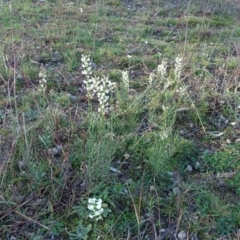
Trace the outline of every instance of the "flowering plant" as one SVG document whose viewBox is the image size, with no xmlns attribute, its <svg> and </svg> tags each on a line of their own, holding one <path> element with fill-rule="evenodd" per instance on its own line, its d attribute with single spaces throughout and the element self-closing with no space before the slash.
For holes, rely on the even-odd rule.
<svg viewBox="0 0 240 240">
<path fill-rule="evenodd" d="M 128 91 L 129 89 L 129 79 L 128 72 L 126 71 L 122 71 L 122 78 L 124 89 Z"/>
<path fill-rule="evenodd" d="M 46 91 L 47 83 L 47 76 L 46 69 L 42 66 L 41 66 L 39 74 L 39 86 L 38 88 L 39 92 L 44 92 Z"/>
<path fill-rule="evenodd" d="M 101 219 L 101 214 L 103 213 L 104 209 L 102 207 L 102 199 L 90 198 L 88 200 L 88 209 L 89 209 L 91 213 L 89 215 L 90 219 L 91 218 L 97 217 L 97 220 Z"/>
<path fill-rule="evenodd" d="M 99 101 L 99 105 L 98 112 L 103 114 L 107 113 L 111 111 L 110 102 L 110 97 L 112 92 L 114 92 L 115 84 L 109 80 L 108 76 L 96 77 L 98 76 L 92 76 L 91 63 L 90 56 L 82 55 L 81 59 L 82 63 L 82 67 L 83 69 L 82 74 L 86 76 L 86 78 L 84 81 L 87 93 L 87 95 L 91 100 L 96 95 Z"/>
</svg>

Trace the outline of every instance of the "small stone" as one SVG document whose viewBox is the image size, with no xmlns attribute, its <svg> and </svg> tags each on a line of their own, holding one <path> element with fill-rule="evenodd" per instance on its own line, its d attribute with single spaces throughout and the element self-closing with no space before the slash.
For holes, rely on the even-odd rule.
<svg viewBox="0 0 240 240">
<path fill-rule="evenodd" d="M 183 130 L 181 130 L 179 131 L 180 135 L 185 135 L 185 131 Z"/>
<path fill-rule="evenodd" d="M 22 160 L 18 162 L 19 167 L 21 170 L 26 168 L 26 162 Z"/>
<path fill-rule="evenodd" d="M 232 143 L 230 139 L 227 139 L 226 142 L 227 144 L 231 144 Z"/>
<path fill-rule="evenodd" d="M 194 124 L 193 123 L 189 123 L 189 127 L 192 128 L 194 128 Z"/>
<path fill-rule="evenodd" d="M 201 165 L 200 162 L 196 162 L 194 166 L 195 169 L 198 169 L 200 166 Z"/>
<path fill-rule="evenodd" d="M 115 173 L 121 174 L 122 172 L 121 171 L 114 167 L 110 167 L 110 171 L 114 172 Z"/>
<path fill-rule="evenodd" d="M 188 165 L 186 169 L 187 172 L 192 172 L 193 170 L 192 166 Z"/>
<path fill-rule="evenodd" d="M 234 129 L 239 128 L 239 123 L 237 122 L 231 122 L 230 124 L 232 125 Z"/>
<path fill-rule="evenodd" d="M 21 171 L 20 174 L 20 176 L 27 178 L 28 178 L 28 175 L 26 171 Z"/>
<path fill-rule="evenodd" d="M 174 187 L 173 190 L 173 194 L 176 195 L 180 195 L 180 193 L 181 193 L 179 188 L 178 187 Z"/>
<path fill-rule="evenodd" d="M 48 153 L 51 155 L 55 155 L 53 156 L 60 155 L 62 154 L 62 147 L 59 145 L 57 145 L 57 146 L 53 148 L 48 150 Z"/>
<path fill-rule="evenodd" d="M 179 232 L 177 236 L 178 236 L 179 240 L 185 240 L 187 236 L 187 233 L 186 235 L 185 230 L 184 232 L 183 230 Z"/>
</svg>

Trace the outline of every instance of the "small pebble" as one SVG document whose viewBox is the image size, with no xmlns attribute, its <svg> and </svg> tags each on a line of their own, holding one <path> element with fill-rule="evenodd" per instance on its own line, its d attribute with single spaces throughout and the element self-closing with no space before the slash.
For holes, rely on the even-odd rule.
<svg viewBox="0 0 240 240">
<path fill-rule="evenodd" d="M 200 162 L 196 162 L 194 166 L 195 169 L 198 169 L 200 166 L 201 165 Z"/>
<path fill-rule="evenodd" d="M 190 123 L 189 126 L 190 128 L 194 128 L 194 124 L 192 123 Z"/>
<path fill-rule="evenodd" d="M 185 135 L 185 131 L 183 130 L 181 130 L 179 131 L 180 135 Z"/>
<path fill-rule="evenodd" d="M 179 188 L 178 187 L 174 187 L 173 190 L 173 194 L 176 195 L 180 195 L 180 193 L 181 193 Z"/>
<path fill-rule="evenodd" d="M 185 230 L 184 232 L 183 230 L 179 232 L 178 235 L 177 235 L 180 240 L 185 240 L 187 236 L 187 233 L 186 235 Z"/>
<path fill-rule="evenodd" d="M 226 142 L 227 144 L 231 144 L 231 140 L 229 139 L 227 139 Z"/>
<path fill-rule="evenodd" d="M 110 171 L 114 172 L 115 173 L 121 174 L 122 172 L 121 171 L 114 167 L 110 167 Z"/>
<path fill-rule="evenodd" d="M 62 147 L 59 145 L 55 146 L 57 147 L 48 150 L 48 153 L 55 156 L 57 155 L 61 155 L 62 153 Z"/>
<path fill-rule="evenodd" d="M 187 172 L 192 172 L 193 170 L 192 166 L 188 165 L 186 169 Z"/>
<path fill-rule="evenodd" d="M 28 175 L 26 171 L 21 171 L 20 174 L 20 176 L 27 178 L 28 178 Z"/>
<path fill-rule="evenodd" d="M 20 169 L 23 169 L 27 167 L 25 166 L 27 166 L 25 161 L 19 161 L 18 164 Z"/>
<path fill-rule="evenodd" d="M 230 123 L 233 127 L 233 129 L 235 129 L 239 128 L 239 123 L 237 122 L 232 122 Z"/>
</svg>

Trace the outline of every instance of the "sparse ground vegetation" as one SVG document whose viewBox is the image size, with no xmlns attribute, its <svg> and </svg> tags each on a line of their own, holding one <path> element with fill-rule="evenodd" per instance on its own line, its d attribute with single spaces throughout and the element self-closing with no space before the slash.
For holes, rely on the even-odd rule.
<svg viewBox="0 0 240 240">
<path fill-rule="evenodd" d="M 233 0 L 180 0 L 176 1 L 81 0 L 66 1 L 42 0 L 30 1 L 16 0 L 0 2 L 0 156 L 0 239 L 18 240 L 23 239 L 81 239 L 85 240 L 106 239 L 147 239 L 151 240 L 184 239 L 240 239 L 240 115 L 239 77 L 240 73 L 240 3 Z"/>
</svg>

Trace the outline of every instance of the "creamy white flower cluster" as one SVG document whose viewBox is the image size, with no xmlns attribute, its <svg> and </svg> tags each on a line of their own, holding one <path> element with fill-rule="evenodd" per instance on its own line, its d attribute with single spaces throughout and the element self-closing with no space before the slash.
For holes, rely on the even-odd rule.
<svg viewBox="0 0 240 240">
<path fill-rule="evenodd" d="M 167 63 L 168 63 L 166 58 L 165 57 L 162 61 L 162 63 L 158 65 L 157 70 L 157 75 L 160 76 L 161 79 L 164 79 L 166 77 L 167 67 Z"/>
<path fill-rule="evenodd" d="M 81 58 L 82 65 L 83 71 L 82 69 L 82 74 L 85 75 L 86 79 L 84 81 L 85 87 L 87 92 L 87 96 L 90 98 L 92 98 L 94 97 L 95 89 L 94 83 L 92 79 L 91 78 L 92 73 L 91 64 L 90 56 L 84 55 L 82 55 Z"/>
<path fill-rule="evenodd" d="M 89 215 L 90 218 L 94 218 L 97 217 L 97 220 L 101 219 L 101 214 L 103 213 L 104 209 L 102 207 L 102 199 L 90 198 L 88 200 L 88 211 L 89 209 L 91 213 Z"/>
<path fill-rule="evenodd" d="M 182 68 L 182 64 L 183 58 L 181 57 L 176 57 L 175 60 L 175 72 L 174 70 L 175 74 L 175 78 L 177 79 L 180 79 Z"/>
<path fill-rule="evenodd" d="M 168 61 L 167 59 L 163 59 L 161 64 L 158 65 L 156 75 L 154 72 L 150 73 L 149 80 L 150 85 L 152 85 L 156 78 L 157 79 L 161 81 L 164 81 L 164 87 L 163 91 L 164 91 L 170 86 L 173 84 L 173 81 L 167 77 L 167 67 Z M 175 63 L 174 76 L 175 80 L 179 80 L 181 75 L 182 68 L 182 64 L 183 58 L 181 57 L 176 57 L 175 59 Z"/>
<path fill-rule="evenodd" d="M 43 92 L 45 92 L 47 87 L 47 76 L 46 69 L 42 66 L 41 66 L 39 74 L 39 82 L 38 91 Z"/>
<path fill-rule="evenodd" d="M 167 59 L 164 58 L 162 61 L 162 63 L 158 65 L 157 69 L 157 73 L 155 74 L 154 72 L 150 73 L 149 79 L 149 83 L 152 84 L 156 78 L 162 80 L 160 81 L 165 80 L 166 76 L 167 68 Z"/>
<path fill-rule="evenodd" d="M 122 71 L 122 77 L 123 85 L 126 91 L 127 90 L 128 92 L 129 88 L 129 79 L 128 72 L 126 71 Z"/>
<path fill-rule="evenodd" d="M 96 80 L 97 83 L 98 81 L 97 95 L 99 102 L 99 106 L 98 111 L 101 113 L 106 113 L 111 111 L 110 98 L 109 100 L 111 93 L 115 92 L 114 91 L 115 85 L 115 83 L 111 82 L 108 78 L 108 76 L 104 76 L 102 77 L 98 77 Z"/>
<path fill-rule="evenodd" d="M 98 112 L 101 113 L 107 113 L 111 111 L 110 102 L 110 96 L 112 92 L 113 94 L 115 87 L 115 83 L 111 82 L 108 77 L 109 76 L 102 76 L 100 77 L 96 76 L 92 76 L 91 63 L 90 56 L 88 56 L 82 55 L 81 59 L 82 63 L 82 67 L 83 69 L 82 74 L 86 76 L 86 78 L 84 81 L 87 93 L 87 95 L 91 100 L 96 95 L 99 101 L 99 105 Z"/>
</svg>

